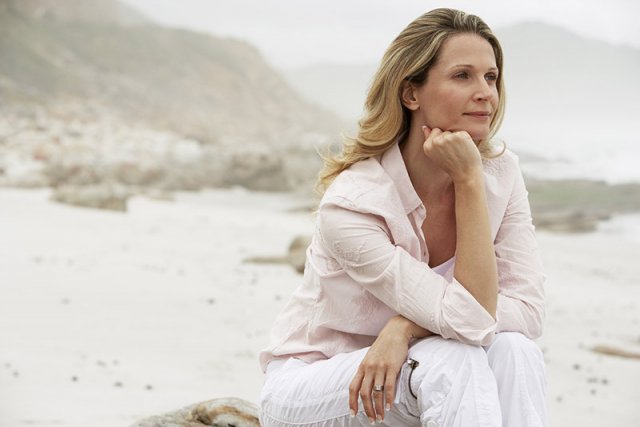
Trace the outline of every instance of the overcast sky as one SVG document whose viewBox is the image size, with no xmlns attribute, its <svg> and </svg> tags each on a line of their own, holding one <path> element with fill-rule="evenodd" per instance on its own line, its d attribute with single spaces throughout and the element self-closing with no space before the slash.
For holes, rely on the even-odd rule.
<svg viewBox="0 0 640 427">
<path fill-rule="evenodd" d="M 640 0 L 463 0 L 442 2 L 419 0 L 229 0 L 124 0 L 157 23 L 194 29 L 222 36 L 230 36 L 246 40 L 259 48 L 269 62 L 280 68 L 289 68 L 322 62 L 343 63 L 359 63 L 377 61 L 393 38 L 410 22 L 422 13 L 437 7 L 452 7 L 479 15 L 494 29 L 530 19 L 554 24 L 585 36 L 618 44 L 625 44 L 640 48 Z"/>
</svg>

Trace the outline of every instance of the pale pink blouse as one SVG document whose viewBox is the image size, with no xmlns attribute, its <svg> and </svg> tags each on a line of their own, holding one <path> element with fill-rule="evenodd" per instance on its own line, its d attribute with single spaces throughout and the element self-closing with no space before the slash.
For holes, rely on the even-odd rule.
<svg viewBox="0 0 640 427">
<path fill-rule="evenodd" d="M 508 150 L 498 158 L 484 161 L 484 175 L 489 215 L 500 281 L 496 321 L 453 276 L 455 257 L 440 266 L 441 276 L 428 266 L 429 256 L 421 226 L 428 213 L 412 186 L 399 147 L 395 144 L 381 156 L 356 163 L 338 176 L 326 192 L 319 206 L 315 232 L 307 254 L 307 261 L 303 280 L 277 318 L 271 332 L 270 345 L 259 354 L 263 371 L 273 358 L 295 357 L 311 362 L 371 345 L 383 327 L 392 316 L 399 314 L 442 337 L 476 345 L 490 344 L 496 332 L 517 331 L 533 339 L 541 335 L 544 316 L 544 277 L 526 190 L 516 155 Z"/>
</svg>

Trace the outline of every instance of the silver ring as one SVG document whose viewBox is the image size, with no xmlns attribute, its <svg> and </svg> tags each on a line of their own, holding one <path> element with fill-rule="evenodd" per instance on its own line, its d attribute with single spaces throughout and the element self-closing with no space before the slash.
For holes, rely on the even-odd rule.
<svg viewBox="0 0 640 427">
<path fill-rule="evenodd" d="M 384 386 L 382 385 L 374 385 L 373 390 L 375 392 L 382 392 L 384 390 Z"/>
</svg>

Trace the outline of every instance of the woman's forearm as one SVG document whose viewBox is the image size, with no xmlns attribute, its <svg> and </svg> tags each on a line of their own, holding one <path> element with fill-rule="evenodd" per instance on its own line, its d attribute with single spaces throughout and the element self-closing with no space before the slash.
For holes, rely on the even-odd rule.
<svg viewBox="0 0 640 427">
<path fill-rule="evenodd" d="M 435 334 L 428 330 L 423 328 L 412 321 L 400 315 L 396 315 L 389 320 L 381 332 L 381 334 L 388 333 L 391 335 L 402 338 L 407 344 L 414 339 L 426 338 Z"/>
<path fill-rule="evenodd" d="M 456 260 L 454 272 L 454 276 L 487 311 L 492 317 L 496 316 L 498 280 L 495 254 L 491 234 L 483 176 L 481 171 L 460 182 L 454 182 L 455 198 L 456 232 Z"/>
</svg>

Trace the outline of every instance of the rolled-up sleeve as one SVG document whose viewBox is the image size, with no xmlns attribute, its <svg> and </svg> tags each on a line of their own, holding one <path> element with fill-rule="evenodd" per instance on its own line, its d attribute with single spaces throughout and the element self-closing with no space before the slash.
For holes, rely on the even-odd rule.
<svg viewBox="0 0 640 427">
<path fill-rule="evenodd" d="M 545 311 L 544 302 L 545 294 L 544 287 L 545 277 L 535 234 L 527 192 L 522 174 L 518 168 L 510 199 L 503 219 L 494 242 L 499 280 L 499 288 L 497 312 L 498 322 L 496 332 L 511 331 L 520 332 L 532 339 L 538 338 L 542 333 Z"/>
<path fill-rule="evenodd" d="M 488 345 L 493 339 L 497 322 L 455 278 L 450 282 L 430 269 L 427 264 L 415 258 L 403 248 L 393 243 L 389 231 L 383 218 L 371 214 L 359 212 L 332 204 L 325 204 L 319 209 L 317 221 L 319 234 L 323 248 L 350 277 L 378 299 L 398 313 L 424 328 L 444 337 L 475 345 Z"/>
</svg>

